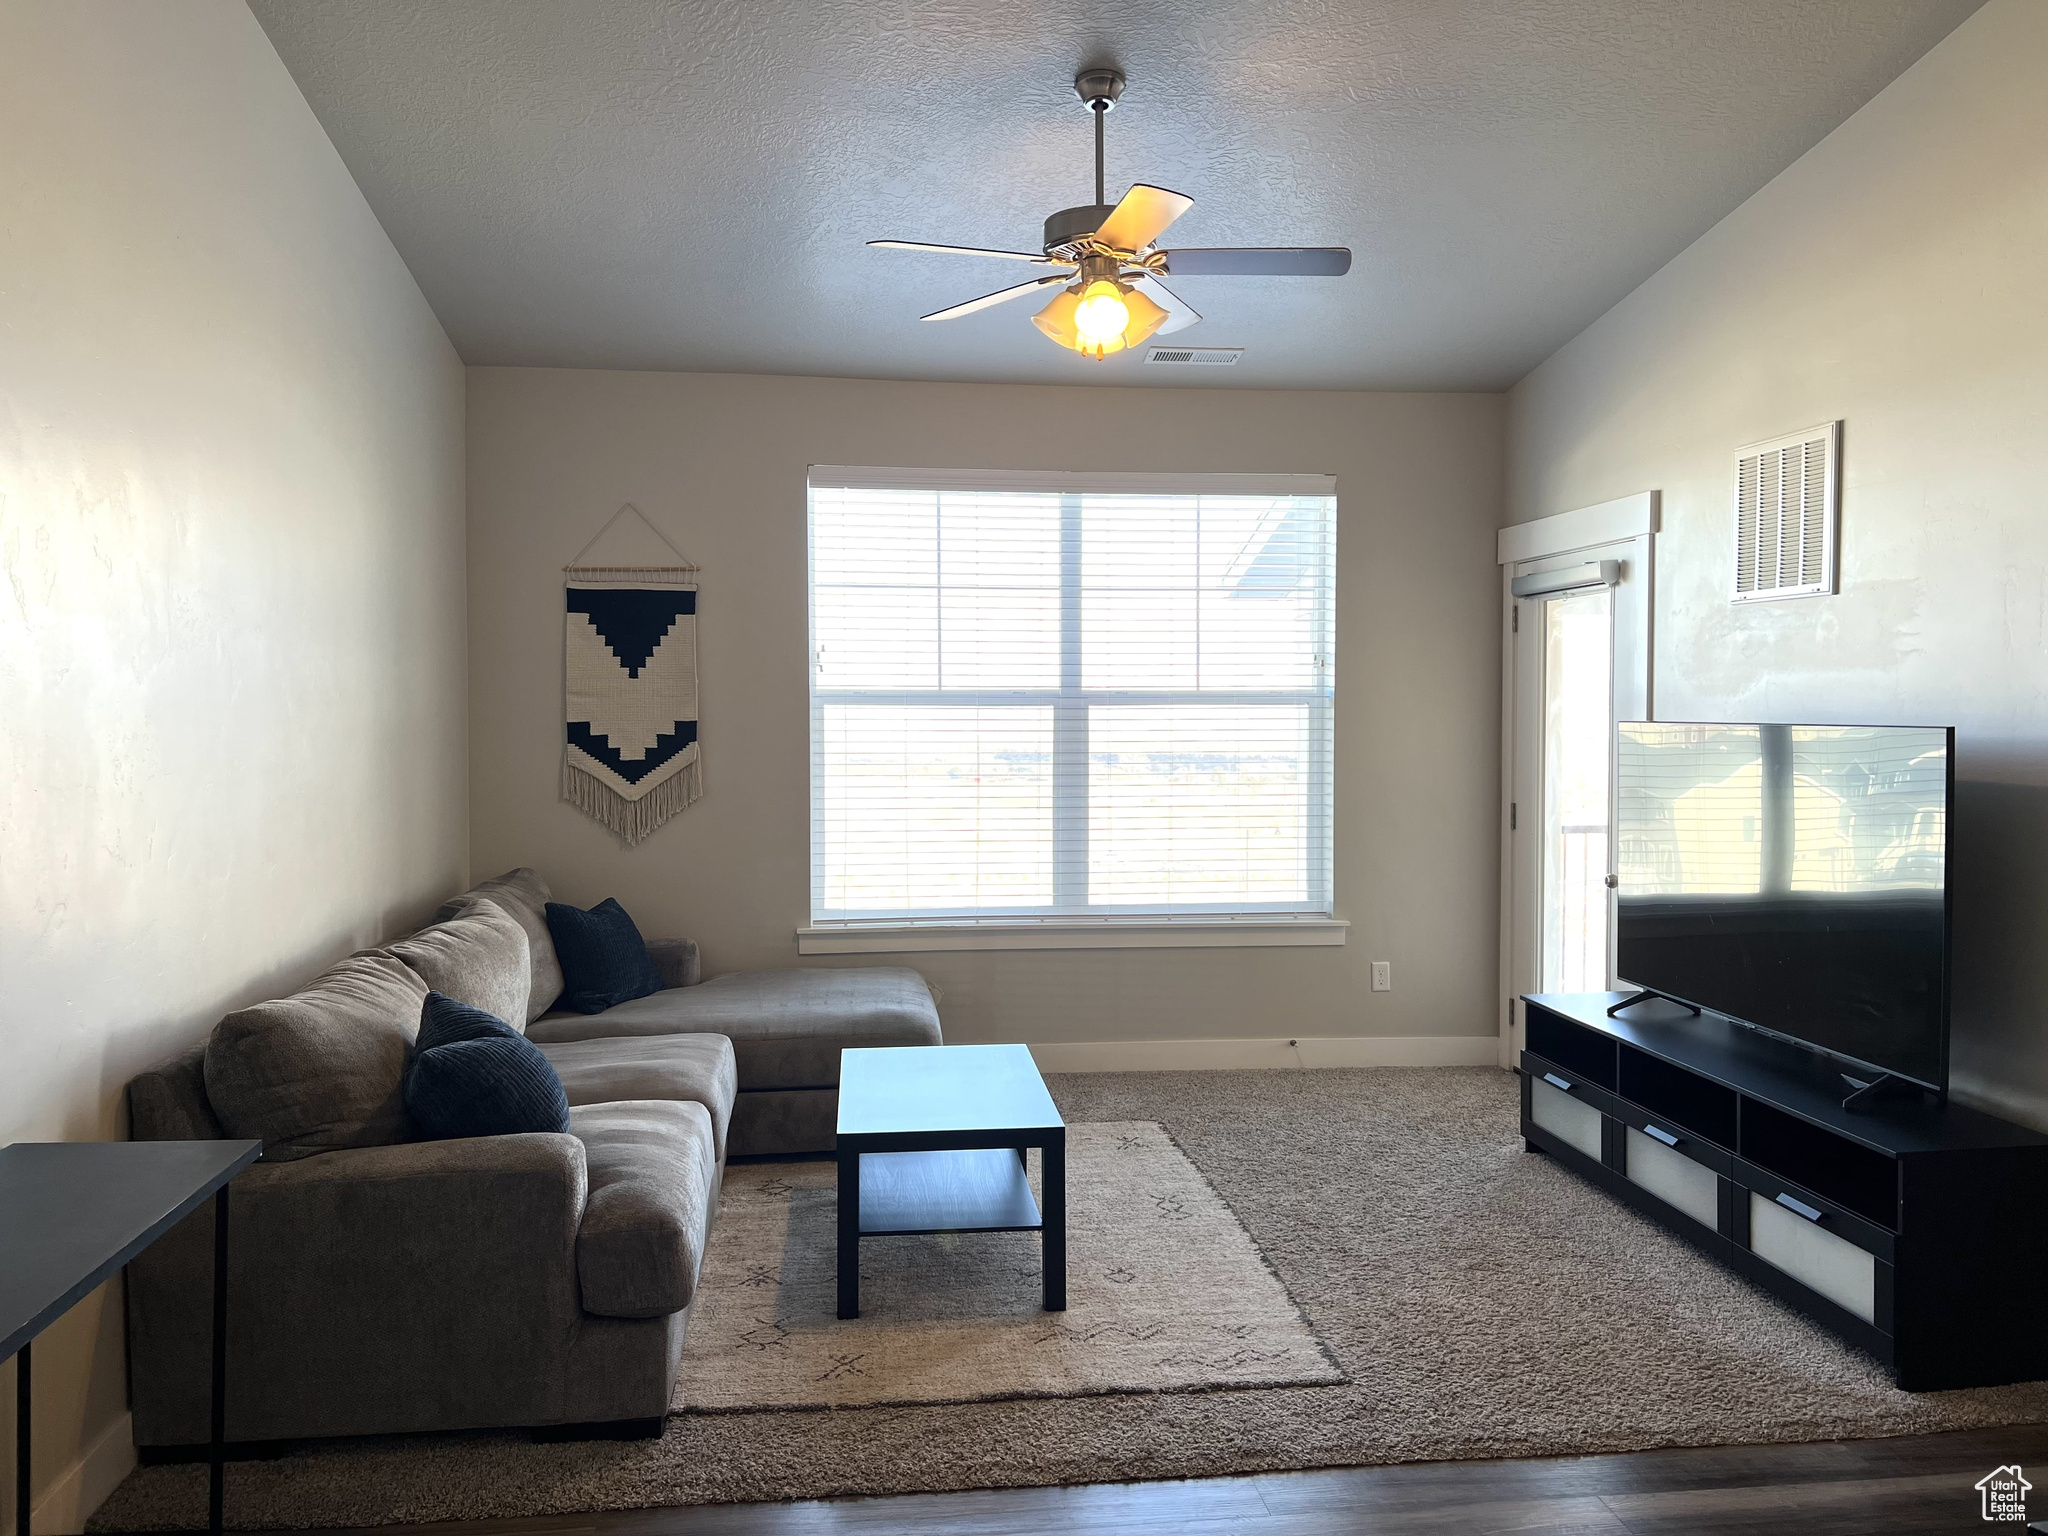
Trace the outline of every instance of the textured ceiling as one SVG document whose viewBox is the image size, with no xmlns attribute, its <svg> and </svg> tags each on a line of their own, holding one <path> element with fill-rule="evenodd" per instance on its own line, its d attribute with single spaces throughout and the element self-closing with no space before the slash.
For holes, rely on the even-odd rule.
<svg viewBox="0 0 2048 1536">
<path fill-rule="evenodd" d="M 252 5 L 465 359 L 476 363 L 1054 382 L 1496 389 L 1512 383 L 1834 127 L 1975 9 L 1977 0 L 755 0 L 252 0 Z M 1030 327 L 1031 299 L 944 324 L 919 325 L 919 314 L 1022 279 L 1014 263 L 864 249 L 869 237 L 912 238 L 1035 250 L 1046 213 L 1092 200 L 1091 126 L 1069 83 L 1078 65 L 1116 62 L 1131 81 L 1108 125 L 1109 196 L 1146 179 L 1198 200 L 1163 244 L 1349 244 L 1355 263 L 1345 279 L 1181 278 L 1174 286 L 1208 318 L 1174 340 L 1249 349 L 1236 370 L 1170 369 L 1064 353 Z"/>
</svg>

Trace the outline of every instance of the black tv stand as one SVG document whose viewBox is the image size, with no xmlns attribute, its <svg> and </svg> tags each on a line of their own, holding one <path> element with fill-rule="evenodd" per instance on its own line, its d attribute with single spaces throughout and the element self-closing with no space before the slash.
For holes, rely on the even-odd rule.
<svg viewBox="0 0 2048 1536">
<path fill-rule="evenodd" d="M 1612 1016 L 1631 999 L 1617 993 L 1535 995 L 1525 998 L 1520 1123 L 1526 1145 L 1605 1191 L 1884 1364 L 1902 1388 L 1918 1391 L 2048 1380 L 2048 1309 L 2040 1306 L 2040 1277 L 2048 1272 L 2048 1137 L 1892 1079 L 1845 1079 L 1825 1055 L 1713 1015 L 1650 1007 L 1628 1017 Z"/>
<path fill-rule="evenodd" d="M 1621 1012 L 1642 1002 L 1654 999 L 1664 1001 L 1685 1009 L 1696 1018 L 1704 1012 L 1701 1008 L 1652 989 L 1639 989 L 1605 1009 L 1608 1017 L 1617 1017 Z"/>
<path fill-rule="evenodd" d="M 1873 1080 L 1860 1079 L 1842 1071 L 1837 1076 L 1852 1089 L 1842 1100 L 1842 1109 L 1851 1112 L 1860 1112 L 1881 1100 L 1919 1100 L 1931 1092 L 1918 1083 L 1887 1073 L 1880 1074 Z M 1936 1103 L 1941 1102 L 1941 1095 L 1936 1095 Z"/>
</svg>

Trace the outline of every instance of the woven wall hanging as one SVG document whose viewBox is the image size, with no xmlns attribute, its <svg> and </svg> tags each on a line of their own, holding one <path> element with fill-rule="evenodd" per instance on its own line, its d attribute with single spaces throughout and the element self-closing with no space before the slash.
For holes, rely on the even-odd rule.
<svg viewBox="0 0 2048 1536">
<path fill-rule="evenodd" d="M 565 743 L 561 795 L 632 846 L 645 839 L 702 794 L 701 749 L 698 737 L 696 610 L 698 570 L 634 508 L 628 504 L 578 553 L 577 562 L 623 517 L 632 514 L 677 556 L 674 564 L 639 566 L 571 564 L 565 568 Z"/>
</svg>

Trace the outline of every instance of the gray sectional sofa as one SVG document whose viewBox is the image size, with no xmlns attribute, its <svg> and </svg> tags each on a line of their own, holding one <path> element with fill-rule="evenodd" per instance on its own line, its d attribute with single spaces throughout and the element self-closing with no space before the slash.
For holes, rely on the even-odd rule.
<svg viewBox="0 0 2048 1536">
<path fill-rule="evenodd" d="M 649 944 L 665 990 L 592 1016 L 553 1010 L 564 984 L 545 921 L 546 883 L 522 868 L 449 901 L 426 930 L 342 961 L 296 994 L 228 1015 L 206 1044 L 140 1075 L 128 1087 L 135 1139 L 262 1138 L 266 1155 L 232 1186 L 227 1435 L 234 1442 L 511 1426 L 656 1432 L 668 1406 L 727 1156 L 831 1150 L 841 1047 L 940 1043 L 933 996 L 914 970 L 774 970 L 700 979 L 696 946 L 684 940 Z M 571 1108 L 570 1132 L 421 1142 L 406 1119 L 400 1084 L 422 1002 L 432 988 L 523 1026 L 561 1075 Z M 176 1454 L 207 1438 L 213 1215 L 205 1208 L 152 1247 L 127 1269 L 131 1394 L 137 1444 L 147 1454 Z"/>
</svg>

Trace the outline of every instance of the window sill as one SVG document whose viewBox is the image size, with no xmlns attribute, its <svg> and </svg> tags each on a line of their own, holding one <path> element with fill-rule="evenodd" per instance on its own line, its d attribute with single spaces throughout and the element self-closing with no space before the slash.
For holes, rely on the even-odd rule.
<svg viewBox="0 0 2048 1536">
<path fill-rule="evenodd" d="M 796 929 L 799 954 L 845 954 L 996 950 L 1055 950 L 1140 948 L 1341 946 L 1346 942 L 1347 920 L 1324 917 L 1257 914 L 1239 917 L 1225 915 L 1152 918 L 1005 919 L 823 924 Z"/>
</svg>

